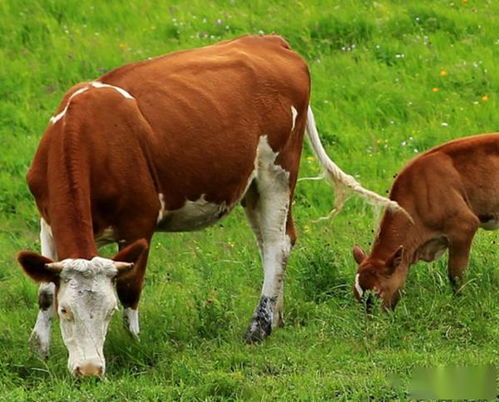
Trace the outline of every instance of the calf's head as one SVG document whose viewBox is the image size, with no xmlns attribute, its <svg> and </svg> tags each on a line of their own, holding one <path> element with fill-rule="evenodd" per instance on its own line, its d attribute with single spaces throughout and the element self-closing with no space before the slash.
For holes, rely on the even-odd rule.
<svg viewBox="0 0 499 402">
<path fill-rule="evenodd" d="M 126 275 L 133 275 L 135 263 L 141 256 L 147 247 L 147 243 L 143 240 L 139 240 L 121 251 L 112 259 L 97 257 L 90 259 L 66 259 L 56 262 L 35 253 L 27 251 L 19 253 L 18 260 L 26 273 L 37 282 L 53 282 L 56 286 L 55 308 L 60 319 L 60 324 L 63 341 L 69 351 L 68 367 L 72 374 L 83 377 L 92 376 L 102 376 L 105 371 L 105 359 L 103 353 L 103 347 L 109 323 L 113 313 L 117 310 L 118 302 L 115 284 L 117 279 Z"/>
<path fill-rule="evenodd" d="M 404 249 L 401 245 L 387 260 L 382 260 L 368 256 L 365 253 L 359 246 L 355 246 L 353 250 L 353 256 L 358 265 L 358 268 L 353 289 L 355 298 L 359 301 L 366 302 L 366 306 L 370 311 L 373 300 L 372 301 L 372 294 L 382 299 L 382 305 L 385 310 L 394 309 L 400 298 L 400 292 L 406 277 L 407 269 L 407 265 L 404 261 Z"/>
</svg>

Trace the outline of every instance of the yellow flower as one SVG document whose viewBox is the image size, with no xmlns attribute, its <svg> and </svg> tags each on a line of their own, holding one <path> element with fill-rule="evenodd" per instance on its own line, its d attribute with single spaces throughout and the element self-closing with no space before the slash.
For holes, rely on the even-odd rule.
<svg viewBox="0 0 499 402">
<path fill-rule="evenodd" d="M 439 73 L 440 77 L 444 77 L 448 76 L 448 71 L 444 69 L 441 69 Z"/>
<path fill-rule="evenodd" d="M 432 87 L 432 92 L 435 93 L 440 91 L 440 88 L 434 87 L 433 89 Z"/>
<path fill-rule="evenodd" d="M 230 373 L 229 375 L 233 378 L 237 380 L 242 379 L 244 378 L 243 374 L 241 372 L 237 371 L 237 372 Z"/>
<path fill-rule="evenodd" d="M 124 49 L 128 46 L 126 44 L 122 43 L 120 43 L 119 46 L 121 49 Z"/>
<path fill-rule="evenodd" d="M 489 97 L 486 95 L 485 95 L 481 97 L 482 102 L 486 103 L 487 102 L 489 101 Z"/>
<path fill-rule="evenodd" d="M 315 158 L 313 156 L 309 156 L 305 159 L 309 162 L 311 162 L 315 161 Z"/>
</svg>

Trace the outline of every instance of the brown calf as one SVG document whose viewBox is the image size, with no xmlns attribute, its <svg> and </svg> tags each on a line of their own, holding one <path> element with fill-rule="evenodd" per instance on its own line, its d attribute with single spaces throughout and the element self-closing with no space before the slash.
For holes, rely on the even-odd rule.
<svg viewBox="0 0 499 402">
<path fill-rule="evenodd" d="M 411 215 L 412 221 L 404 214 L 399 212 L 386 211 L 383 217 L 371 252 L 368 257 L 358 245 L 353 250 L 354 257 L 359 266 L 355 281 L 354 292 L 357 299 L 361 299 L 365 291 L 372 290 L 383 299 L 384 308 L 394 308 L 400 296 L 399 292 L 407 276 L 409 266 L 420 260 L 429 262 L 437 259 L 449 248 L 448 275 L 453 288 L 457 290 L 463 281 L 463 271 L 467 269 L 472 240 L 479 226 L 490 231 L 499 228 L 499 181 L 499 134 L 485 134 L 455 140 L 434 148 L 419 156 L 407 165 L 397 177 L 391 189 L 390 198 L 395 201 Z"/>
</svg>

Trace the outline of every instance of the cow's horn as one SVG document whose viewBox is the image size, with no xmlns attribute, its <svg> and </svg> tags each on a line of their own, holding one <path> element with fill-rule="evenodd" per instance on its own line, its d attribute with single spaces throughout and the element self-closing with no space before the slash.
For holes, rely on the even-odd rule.
<svg viewBox="0 0 499 402">
<path fill-rule="evenodd" d="M 55 273 L 59 273 L 63 270 L 64 266 L 61 262 L 54 262 L 50 263 L 46 263 L 45 265 L 45 268 L 50 271 Z"/>
<path fill-rule="evenodd" d="M 126 272 L 132 269 L 134 265 L 134 263 L 124 262 L 123 262 L 118 261 L 114 262 L 115 266 L 119 273 L 120 272 Z"/>
</svg>

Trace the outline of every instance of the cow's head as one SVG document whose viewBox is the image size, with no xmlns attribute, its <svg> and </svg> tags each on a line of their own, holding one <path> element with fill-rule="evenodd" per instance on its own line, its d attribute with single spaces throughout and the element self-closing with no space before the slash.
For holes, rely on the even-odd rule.
<svg viewBox="0 0 499 402">
<path fill-rule="evenodd" d="M 25 251 L 19 253 L 18 259 L 27 275 L 38 282 L 53 282 L 56 286 L 55 308 L 60 319 L 60 325 L 63 340 L 69 352 L 68 367 L 72 374 L 76 376 L 102 376 L 105 371 L 105 359 L 103 353 L 103 347 L 109 323 L 113 313 L 117 310 L 118 302 L 115 284 L 117 279 L 125 275 L 133 275 L 135 262 L 139 259 L 148 246 L 145 240 L 140 240 L 121 250 L 113 259 L 95 257 L 90 260 L 84 259 L 67 259 L 56 262 L 33 252 Z"/>
<path fill-rule="evenodd" d="M 358 267 L 354 285 L 354 295 L 358 301 L 366 302 L 369 311 L 373 302 L 372 297 L 373 294 L 382 299 L 383 306 L 386 310 L 390 309 L 394 309 L 400 297 L 400 290 L 404 283 L 407 272 L 407 265 L 404 261 L 404 249 L 402 245 L 396 250 L 392 254 L 388 259 L 384 260 L 368 257 L 365 253 L 358 245 L 353 248 L 353 255 Z"/>
</svg>

